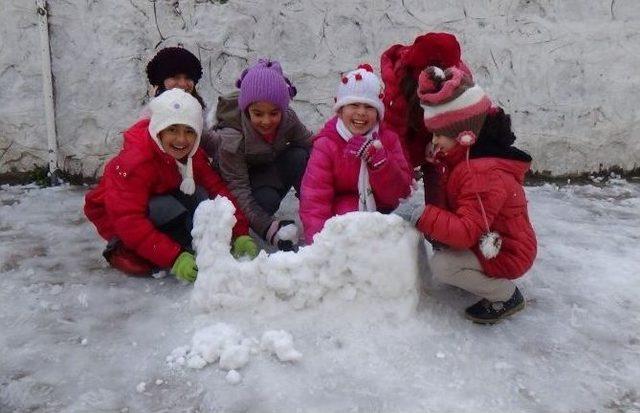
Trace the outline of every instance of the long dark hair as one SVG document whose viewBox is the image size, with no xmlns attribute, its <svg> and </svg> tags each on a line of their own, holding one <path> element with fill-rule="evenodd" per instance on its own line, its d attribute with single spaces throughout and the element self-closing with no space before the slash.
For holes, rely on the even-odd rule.
<svg viewBox="0 0 640 413">
<path fill-rule="evenodd" d="M 511 119 L 510 115 L 506 114 L 502 108 L 497 108 L 488 114 L 478 136 L 478 140 L 470 149 L 470 158 L 495 157 L 530 162 L 532 159 L 529 154 L 513 146 L 516 140 L 516 136 L 512 129 Z"/>
<path fill-rule="evenodd" d="M 425 130 L 423 122 L 423 111 L 417 93 L 418 81 L 411 74 L 407 74 L 401 81 L 400 88 L 407 103 L 406 119 L 407 131 L 407 138 L 410 140 L 417 136 Z"/>
</svg>

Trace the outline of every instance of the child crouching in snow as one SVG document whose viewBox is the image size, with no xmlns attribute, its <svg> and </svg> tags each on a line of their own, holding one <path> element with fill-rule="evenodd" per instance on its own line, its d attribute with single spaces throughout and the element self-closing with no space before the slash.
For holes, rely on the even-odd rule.
<svg viewBox="0 0 640 413">
<path fill-rule="evenodd" d="M 321 231 L 326 221 L 331 217 L 353 211 L 377 211 L 387 213 L 396 208 L 400 199 L 410 195 L 411 173 L 396 134 L 380 126 L 384 115 L 384 108 L 381 82 L 369 65 L 362 65 L 357 69 L 343 75 L 339 84 L 334 109 L 336 115 L 328 121 L 315 138 L 311 156 L 301 184 L 300 214 L 307 244 L 312 244 L 314 235 Z"/>
<path fill-rule="evenodd" d="M 196 281 L 197 269 L 191 243 L 194 210 L 201 201 L 221 195 L 235 202 L 219 175 L 211 168 L 204 152 L 198 147 L 203 125 L 202 108 L 198 100 L 181 89 L 176 88 L 164 92 L 149 103 L 151 119 L 141 119 L 124 133 L 124 144 L 119 154 L 108 163 L 98 186 L 86 195 L 84 213 L 96 227 L 100 235 L 109 242 L 103 254 L 111 266 L 131 275 L 149 275 L 154 271 L 168 269 L 180 279 L 191 282 Z M 257 256 L 257 246 L 248 235 L 248 223 L 241 211 L 236 207 L 236 223 L 233 229 L 232 253 L 236 256 Z"/>
<path fill-rule="evenodd" d="M 454 66 L 445 70 L 432 66 L 420 73 L 417 92 L 424 110 L 425 127 L 434 134 L 432 140 L 436 153 L 432 161 L 443 170 L 447 209 L 429 204 L 413 214 L 418 229 L 431 239 L 443 243 L 452 249 L 437 250 L 430 264 L 435 278 L 445 283 L 459 287 L 484 299 L 466 309 L 466 317 L 478 323 L 492 324 L 523 309 L 525 302 L 519 290 L 512 281 L 527 272 L 533 264 L 537 247 L 535 234 L 529 219 L 523 184 L 525 172 L 530 168 L 531 156 L 512 146 L 515 136 L 511 130 L 511 118 L 500 109 L 492 107 L 490 99 L 479 86 L 474 85 L 471 76 Z"/>
</svg>

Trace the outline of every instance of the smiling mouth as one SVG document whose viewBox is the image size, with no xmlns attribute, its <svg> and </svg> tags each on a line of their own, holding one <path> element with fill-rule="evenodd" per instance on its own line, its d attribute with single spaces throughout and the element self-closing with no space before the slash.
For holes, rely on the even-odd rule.
<svg viewBox="0 0 640 413">
<path fill-rule="evenodd" d="M 188 148 L 188 146 L 186 145 L 183 146 L 171 145 L 172 148 L 177 151 L 182 151 Z"/>
</svg>

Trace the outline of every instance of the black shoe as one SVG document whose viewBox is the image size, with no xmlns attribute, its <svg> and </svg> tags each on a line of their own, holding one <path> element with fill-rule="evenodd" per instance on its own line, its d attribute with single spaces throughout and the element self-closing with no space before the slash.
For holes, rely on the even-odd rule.
<svg viewBox="0 0 640 413">
<path fill-rule="evenodd" d="M 523 297 L 518 288 L 516 288 L 512 296 L 507 301 L 498 301 L 492 302 L 486 299 L 481 300 L 475 304 L 469 307 L 464 311 L 467 318 L 477 323 L 484 324 L 494 324 L 511 315 L 525 308 L 525 302 Z"/>
</svg>

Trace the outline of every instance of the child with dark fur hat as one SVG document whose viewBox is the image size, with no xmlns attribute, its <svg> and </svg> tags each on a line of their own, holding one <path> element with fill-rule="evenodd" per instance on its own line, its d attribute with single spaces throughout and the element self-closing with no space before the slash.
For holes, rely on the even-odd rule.
<svg viewBox="0 0 640 413">
<path fill-rule="evenodd" d="M 512 146 L 515 140 L 509 116 L 500 109 L 494 107 L 483 89 L 474 83 L 469 74 L 455 66 L 442 68 L 432 65 L 419 74 L 417 95 L 422 105 L 424 125 L 433 135 L 434 154 L 429 161 L 441 171 L 446 206 L 426 205 L 414 213 L 413 220 L 419 230 L 431 239 L 449 247 L 436 251 L 430 265 L 435 278 L 445 283 L 457 286 L 481 297 L 480 301 L 466 309 L 466 316 L 475 322 L 488 324 L 497 322 L 523 309 L 525 304 L 522 294 L 512 281 L 527 273 L 536 257 L 537 245 L 535 233 L 529 219 L 526 196 L 523 187 L 524 175 L 530 168 L 531 156 Z"/>
<path fill-rule="evenodd" d="M 179 88 L 189 93 L 196 98 L 203 108 L 205 107 L 204 101 L 197 91 L 196 86 L 202 75 L 202 67 L 200 61 L 193 53 L 182 47 L 167 47 L 158 51 L 156 55 L 147 64 L 146 71 L 149 82 L 154 89 L 153 96 L 156 97 L 168 89 Z"/>
</svg>

